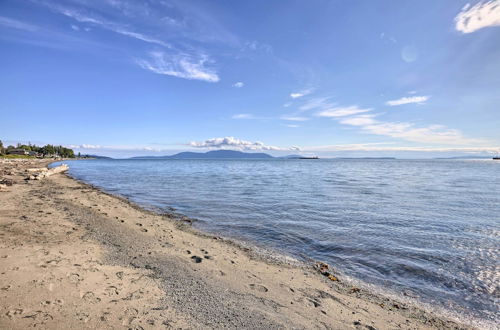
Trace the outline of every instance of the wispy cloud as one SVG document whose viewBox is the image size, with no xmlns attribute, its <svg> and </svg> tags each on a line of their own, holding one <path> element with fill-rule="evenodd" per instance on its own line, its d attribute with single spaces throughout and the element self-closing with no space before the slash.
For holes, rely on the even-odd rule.
<svg viewBox="0 0 500 330">
<path fill-rule="evenodd" d="M 292 124 L 284 124 L 284 126 L 291 128 L 296 128 L 300 127 L 300 125 Z"/>
<path fill-rule="evenodd" d="M 289 116 L 285 115 L 286 116 L 281 116 L 280 119 L 290 121 L 305 121 L 309 120 L 309 118 L 301 116 L 292 116 L 294 115 Z"/>
<path fill-rule="evenodd" d="M 150 147 L 151 146 L 141 146 L 109 145 L 106 146 L 90 144 L 80 144 L 76 145 L 71 143 L 70 145 L 66 145 L 66 147 L 78 150 L 82 150 L 93 151 L 91 150 L 100 151 L 106 150 L 111 151 L 162 151 L 162 149 Z"/>
<path fill-rule="evenodd" d="M 484 143 L 484 140 L 465 138 L 459 130 L 448 128 L 442 125 L 430 125 L 422 127 L 416 127 L 413 123 L 405 122 L 387 122 L 376 120 L 374 115 L 360 115 L 339 120 L 341 124 L 360 127 L 364 132 L 372 134 L 392 137 L 414 142 L 438 144 L 463 145 L 467 145 L 480 143 Z"/>
<path fill-rule="evenodd" d="M 307 100 L 298 108 L 302 111 L 315 110 L 322 110 L 335 107 L 337 105 L 329 100 L 332 98 L 328 97 L 315 97 Z"/>
<path fill-rule="evenodd" d="M 290 95 L 291 98 L 295 99 L 311 94 L 313 91 L 312 87 L 298 92 L 292 93 Z"/>
<path fill-rule="evenodd" d="M 395 106 L 413 103 L 420 104 L 422 104 L 426 102 L 429 98 L 429 96 L 412 96 L 410 97 L 403 97 L 399 99 L 387 101 L 386 104 L 390 106 Z"/>
<path fill-rule="evenodd" d="M 344 107 L 337 107 L 323 110 L 317 113 L 316 112 L 316 116 L 323 117 L 328 117 L 333 118 L 338 117 L 342 117 L 368 112 L 372 110 L 371 108 L 365 108 L 367 109 L 360 108 L 356 105 L 352 106 Z"/>
<path fill-rule="evenodd" d="M 14 19 L 2 16 L 0 16 L 0 25 L 10 28 L 27 31 L 32 32 L 38 30 L 38 27 L 34 25 L 27 23 Z"/>
<path fill-rule="evenodd" d="M 241 49 L 244 51 L 246 50 L 257 51 L 261 51 L 267 53 L 271 53 L 274 51 L 273 50 L 272 46 L 268 45 L 269 44 L 262 43 L 255 41 L 248 41 L 244 43 Z"/>
<path fill-rule="evenodd" d="M 52 4 L 48 6 L 53 10 L 61 14 L 71 18 L 81 23 L 88 23 L 116 33 L 149 43 L 155 44 L 166 47 L 171 47 L 168 43 L 153 37 L 134 31 L 128 29 L 121 25 L 102 18 L 97 17 L 85 14 L 77 10 L 72 9 Z"/>
<path fill-rule="evenodd" d="M 363 144 L 351 144 L 329 145 L 305 147 L 301 150 L 314 152 L 321 151 L 325 152 L 350 151 L 377 151 L 400 152 L 444 152 L 468 153 L 473 154 L 477 153 L 496 154 L 499 147 L 490 146 L 468 147 L 444 147 L 422 146 L 391 146 L 390 143 L 367 143 Z"/>
<path fill-rule="evenodd" d="M 236 88 L 240 88 L 244 87 L 244 83 L 242 82 L 237 82 L 232 85 L 232 86 Z"/>
<path fill-rule="evenodd" d="M 217 82 L 220 80 L 215 70 L 207 65 L 210 61 L 209 57 L 205 54 L 192 55 L 186 54 L 170 54 L 160 51 L 152 51 L 149 59 L 138 59 L 137 62 L 142 68 L 149 70 L 155 73 L 188 79 L 199 80 L 210 82 Z"/>
<path fill-rule="evenodd" d="M 214 138 L 203 141 L 198 142 L 194 141 L 189 143 L 188 145 L 195 148 L 216 149 L 244 150 L 249 151 L 256 151 L 260 150 L 262 151 L 266 150 L 269 151 L 292 150 L 301 150 L 297 147 L 291 147 L 285 148 L 273 146 L 266 145 L 260 141 L 254 142 L 242 140 L 232 137 L 225 137 L 223 138 Z"/>
<path fill-rule="evenodd" d="M 255 119 L 256 117 L 251 114 L 243 113 L 241 114 L 236 114 L 231 117 L 234 119 Z"/>
<path fill-rule="evenodd" d="M 368 115 L 368 114 L 364 115 L 360 115 L 352 117 L 341 119 L 340 122 L 342 124 L 354 126 L 365 126 L 372 125 L 376 123 L 376 120 L 372 119 L 377 115 L 372 114 Z"/>
<path fill-rule="evenodd" d="M 133 30 L 127 25 L 122 24 L 94 13 L 90 14 L 88 10 L 71 8 L 57 4 L 53 2 L 43 3 L 54 11 L 58 13 L 71 18 L 80 23 L 93 26 L 113 32 L 140 41 L 158 46 L 164 50 L 157 50 L 149 53 L 149 57 L 136 59 L 135 62 L 143 68 L 159 74 L 167 75 L 185 79 L 200 80 L 210 82 L 216 82 L 220 80 L 214 68 L 208 65 L 214 62 L 205 52 L 188 45 L 184 45 L 180 48 L 173 45 L 159 38 Z M 126 11 L 132 8 L 132 7 L 112 2 L 111 5 L 119 9 L 124 13 L 130 14 L 135 11 Z M 147 10 L 144 6 L 139 8 L 143 10 Z M 100 12 L 95 9 L 94 12 Z M 83 28 L 87 29 L 88 25 Z"/>
<path fill-rule="evenodd" d="M 456 30 L 465 33 L 471 33 L 483 28 L 487 27 L 500 26 L 500 0 L 493 0 L 491 1 L 482 1 L 471 7 L 468 3 L 455 18 L 455 26 Z"/>
</svg>

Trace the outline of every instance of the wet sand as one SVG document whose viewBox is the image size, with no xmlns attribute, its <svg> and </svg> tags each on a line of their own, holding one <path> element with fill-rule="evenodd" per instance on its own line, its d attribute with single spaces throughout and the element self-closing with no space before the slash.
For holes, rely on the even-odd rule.
<svg viewBox="0 0 500 330">
<path fill-rule="evenodd" d="M 253 251 L 226 239 L 197 231 L 190 227 L 188 219 L 172 215 L 158 214 L 144 210 L 122 198 L 112 196 L 60 173 L 40 180 L 25 180 L 27 168 L 46 166 L 49 162 L 44 160 L 14 161 L 0 160 L 0 177 L 12 180 L 13 185 L 0 187 L 0 329 L 24 329 L 33 327 L 45 329 L 77 329 L 88 328 L 111 329 L 156 329 L 171 328 L 194 329 L 221 328 L 270 329 L 284 328 L 307 329 L 469 329 L 452 321 L 437 317 L 416 307 L 378 296 L 345 283 L 330 267 L 310 265 L 303 266 L 268 260 L 259 256 Z"/>
</svg>

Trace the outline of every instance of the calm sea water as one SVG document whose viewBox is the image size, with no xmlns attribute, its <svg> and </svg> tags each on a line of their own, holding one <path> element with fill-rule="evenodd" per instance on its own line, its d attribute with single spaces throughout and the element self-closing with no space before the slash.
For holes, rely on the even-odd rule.
<svg viewBox="0 0 500 330">
<path fill-rule="evenodd" d="M 475 321 L 480 320 L 485 328 L 499 321 L 500 239 L 500 161 L 485 160 L 182 160 L 87 160 L 69 162 L 71 175 L 113 193 L 123 195 L 140 204 L 166 209 L 173 206 L 176 211 L 200 220 L 196 225 L 206 230 L 249 241 L 301 258 L 312 258 L 327 262 L 347 276 L 382 290 L 420 301 Z"/>
</svg>

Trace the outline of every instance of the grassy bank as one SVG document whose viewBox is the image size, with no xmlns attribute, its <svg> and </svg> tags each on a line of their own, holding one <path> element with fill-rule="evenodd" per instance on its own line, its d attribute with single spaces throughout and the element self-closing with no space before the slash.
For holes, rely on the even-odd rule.
<svg viewBox="0 0 500 330">
<path fill-rule="evenodd" d="M 33 156 L 23 155 L 16 155 L 11 154 L 7 155 L 0 155 L 0 159 L 35 159 L 37 158 Z"/>
</svg>

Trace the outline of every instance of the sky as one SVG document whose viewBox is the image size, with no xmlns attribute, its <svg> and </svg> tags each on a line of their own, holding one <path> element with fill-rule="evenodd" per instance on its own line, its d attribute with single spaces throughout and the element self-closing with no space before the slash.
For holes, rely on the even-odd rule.
<svg viewBox="0 0 500 330">
<path fill-rule="evenodd" d="M 379 157 L 423 158 L 471 154 L 486 155 L 500 152 L 500 1 L 422 0 L 417 1 L 265 0 L 242 1 L 226 0 L 201 1 L 75 0 L 0 0 L 0 137 L 5 143 L 62 144 L 78 152 L 116 157 L 171 154 L 177 152 L 228 149 L 284 155 L 289 154 L 318 155 L 324 157 Z"/>
</svg>

